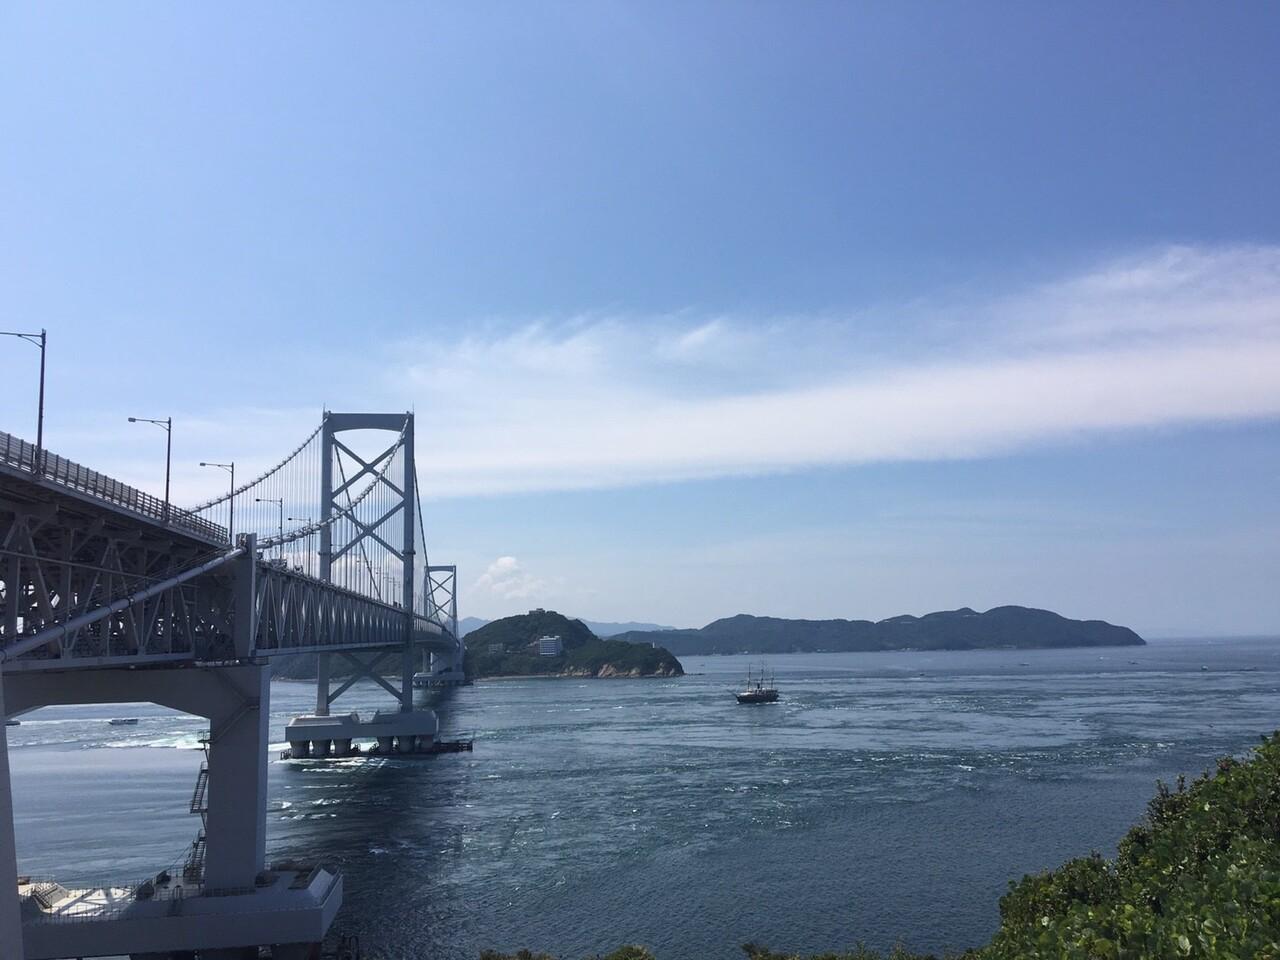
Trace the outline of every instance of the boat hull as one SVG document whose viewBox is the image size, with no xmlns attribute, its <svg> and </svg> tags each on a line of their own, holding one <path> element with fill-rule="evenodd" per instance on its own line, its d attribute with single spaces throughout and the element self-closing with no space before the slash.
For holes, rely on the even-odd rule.
<svg viewBox="0 0 1280 960">
<path fill-rule="evenodd" d="M 738 704 L 745 704 L 770 703 L 778 701 L 778 690 L 762 690 L 756 691 L 754 690 L 735 694 Z"/>
</svg>

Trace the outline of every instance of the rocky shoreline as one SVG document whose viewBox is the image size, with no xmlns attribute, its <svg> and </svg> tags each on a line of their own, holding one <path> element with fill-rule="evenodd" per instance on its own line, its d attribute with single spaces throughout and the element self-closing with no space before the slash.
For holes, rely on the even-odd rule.
<svg viewBox="0 0 1280 960">
<path fill-rule="evenodd" d="M 538 673 L 504 674 L 488 675 L 476 678 L 475 682 L 530 679 L 653 679 L 676 678 L 685 675 L 680 671 L 666 665 L 650 672 L 642 672 L 638 666 L 627 670 L 620 669 L 612 664 L 606 664 L 594 672 L 588 669 L 571 669 L 558 672 Z"/>
</svg>

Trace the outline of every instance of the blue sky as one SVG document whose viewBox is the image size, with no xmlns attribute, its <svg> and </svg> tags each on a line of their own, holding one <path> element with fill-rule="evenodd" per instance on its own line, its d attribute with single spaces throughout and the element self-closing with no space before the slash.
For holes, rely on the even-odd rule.
<svg viewBox="0 0 1280 960">
<path fill-rule="evenodd" d="M 47 326 L 51 335 L 47 435 L 50 448 L 154 489 L 161 469 L 156 438 L 125 424 L 128 414 L 175 416 L 176 490 L 193 501 L 219 481 L 193 466 L 201 458 L 264 466 L 308 431 L 322 409 L 416 409 L 433 558 L 462 565 L 463 613 L 490 617 L 545 604 L 587 617 L 696 625 L 732 612 L 876 618 L 953 606 L 1025 603 L 1126 623 L 1148 633 L 1280 631 L 1280 188 L 1280 11 L 1272 4 L 505 4 L 79 5 L 6 5 L 0 13 L 0 313 L 5 328 Z M 34 434 L 34 350 L 0 339 L 0 429 Z"/>
</svg>

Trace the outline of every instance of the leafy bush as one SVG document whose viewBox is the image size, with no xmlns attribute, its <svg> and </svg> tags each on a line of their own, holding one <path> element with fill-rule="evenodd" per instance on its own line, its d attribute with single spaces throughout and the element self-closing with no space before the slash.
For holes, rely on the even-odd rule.
<svg viewBox="0 0 1280 960">
<path fill-rule="evenodd" d="M 1114 864 L 1096 856 L 1072 861 L 1057 870 L 1022 879 L 1000 902 L 1002 924 L 990 944 L 977 953 L 985 960 L 1024 958 L 1068 958 L 1122 960 L 1152 957 L 1247 958 L 1280 957 L 1280 735 L 1266 737 L 1250 762 L 1221 761 L 1215 774 L 1201 777 L 1188 788 L 1181 778 L 1174 789 L 1161 783 L 1144 820 L 1122 840 Z"/>
</svg>

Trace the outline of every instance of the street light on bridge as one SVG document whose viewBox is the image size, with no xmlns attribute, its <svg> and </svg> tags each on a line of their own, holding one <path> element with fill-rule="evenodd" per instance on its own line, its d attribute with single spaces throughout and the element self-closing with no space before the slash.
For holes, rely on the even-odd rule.
<svg viewBox="0 0 1280 960">
<path fill-rule="evenodd" d="M 398 606 L 400 605 L 399 601 L 394 599 L 399 591 L 400 583 L 400 578 L 396 577 L 391 571 L 384 571 L 382 575 L 383 580 L 389 601 Z"/>
<path fill-rule="evenodd" d="M 312 518 L 306 517 L 293 517 L 292 516 L 285 518 L 292 523 L 294 522 L 303 524 L 308 526 L 312 524 Z M 314 531 L 308 533 L 308 539 Z"/>
<path fill-rule="evenodd" d="M 159 419 L 128 417 L 128 423 L 151 423 L 164 429 L 167 435 L 166 448 L 166 464 L 165 493 L 163 517 L 163 522 L 168 523 L 170 518 L 170 495 L 172 418 Z"/>
<path fill-rule="evenodd" d="M 305 562 L 306 560 L 306 573 L 311 576 L 311 538 L 312 534 L 308 533 L 305 545 L 306 549 Z M 288 522 L 295 522 L 304 524 L 309 526 L 313 522 L 311 517 L 287 517 Z"/>
<path fill-rule="evenodd" d="M 18 332 L 0 331 L 0 335 L 16 337 L 39 347 L 41 356 L 40 363 L 36 452 L 35 472 L 38 476 L 43 474 L 44 459 L 43 442 L 44 399 L 45 377 L 45 366 L 47 339 L 46 330 L 42 328 L 39 334 Z"/>
<path fill-rule="evenodd" d="M 230 544 L 235 545 L 234 518 L 235 474 L 235 466 L 234 461 L 228 463 L 206 462 L 201 461 L 199 465 L 203 467 L 213 467 L 220 468 L 229 472 L 230 476 L 229 512 L 228 530 Z"/>
<path fill-rule="evenodd" d="M 280 557 L 283 561 L 284 555 L 283 526 L 284 520 L 284 502 L 283 498 L 265 498 L 257 497 L 254 502 L 260 502 L 275 503 L 279 509 L 279 545 Z"/>
</svg>

